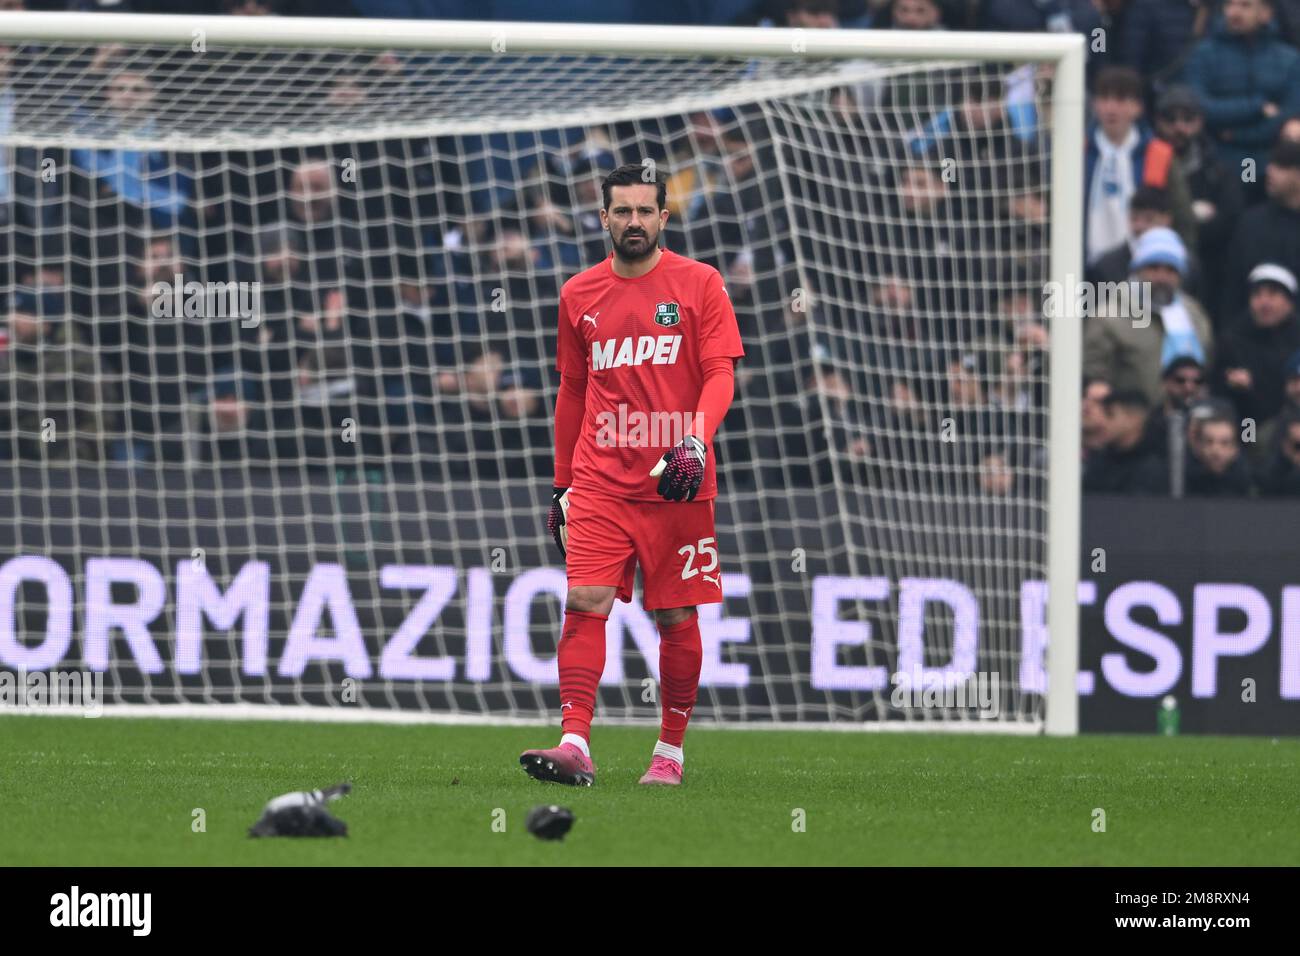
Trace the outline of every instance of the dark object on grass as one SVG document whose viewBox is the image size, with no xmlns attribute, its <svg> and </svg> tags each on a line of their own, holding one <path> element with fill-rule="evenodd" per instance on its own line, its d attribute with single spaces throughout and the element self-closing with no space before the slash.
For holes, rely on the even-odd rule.
<svg viewBox="0 0 1300 956">
<path fill-rule="evenodd" d="M 568 832 L 576 819 L 573 812 L 567 808 L 551 805 L 539 805 L 530 811 L 526 820 L 526 828 L 541 840 L 561 840 Z"/>
<path fill-rule="evenodd" d="M 295 837 L 347 836 L 347 824 L 335 818 L 326 807 L 326 803 L 350 792 L 352 784 L 345 782 L 335 786 L 315 791 L 289 793 L 273 799 L 266 805 L 261 817 L 249 830 L 250 837 L 290 836 Z"/>
</svg>

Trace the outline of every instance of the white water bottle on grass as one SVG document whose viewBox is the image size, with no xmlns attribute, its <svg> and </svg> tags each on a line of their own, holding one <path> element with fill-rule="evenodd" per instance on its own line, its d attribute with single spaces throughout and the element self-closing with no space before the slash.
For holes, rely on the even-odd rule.
<svg viewBox="0 0 1300 956">
<path fill-rule="evenodd" d="M 345 795 L 351 791 L 351 783 L 346 782 L 319 790 L 295 792 L 282 795 L 271 800 L 266 807 L 266 812 L 274 813 L 287 808 L 301 806 L 321 805 Z"/>
</svg>

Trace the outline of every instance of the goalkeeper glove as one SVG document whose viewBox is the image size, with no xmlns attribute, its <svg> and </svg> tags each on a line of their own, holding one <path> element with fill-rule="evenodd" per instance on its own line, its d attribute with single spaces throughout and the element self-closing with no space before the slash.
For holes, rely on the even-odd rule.
<svg viewBox="0 0 1300 956">
<path fill-rule="evenodd" d="M 555 541 L 562 556 L 567 556 L 567 512 L 569 504 L 569 488 L 554 488 L 551 506 L 547 521 L 547 529 Z"/>
<path fill-rule="evenodd" d="M 660 477 L 657 492 L 667 500 L 680 501 L 692 501 L 697 494 L 704 477 L 707 451 L 705 444 L 695 436 L 688 435 L 665 454 L 650 473 L 650 477 Z"/>
</svg>

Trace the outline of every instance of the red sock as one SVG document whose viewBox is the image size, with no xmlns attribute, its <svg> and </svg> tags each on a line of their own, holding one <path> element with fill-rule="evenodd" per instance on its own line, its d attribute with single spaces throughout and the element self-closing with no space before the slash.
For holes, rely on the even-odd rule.
<svg viewBox="0 0 1300 956">
<path fill-rule="evenodd" d="M 604 670 L 606 653 L 606 616 L 566 609 L 562 633 L 558 646 L 558 658 L 562 724 L 564 733 L 573 733 L 589 740 L 598 683 Z"/>
<path fill-rule="evenodd" d="M 660 741 L 680 748 L 696 698 L 702 659 L 702 645 L 697 612 L 693 612 L 688 619 L 673 625 L 659 628 L 660 638 L 659 661 L 662 714 Z"/>
</svg>

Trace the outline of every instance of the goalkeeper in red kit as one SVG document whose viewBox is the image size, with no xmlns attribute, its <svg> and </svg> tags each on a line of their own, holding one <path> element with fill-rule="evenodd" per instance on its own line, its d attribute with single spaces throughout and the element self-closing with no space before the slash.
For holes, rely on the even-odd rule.
<svg viewBox="0 0 1300 956">
<path fill-rule="evenodd" d="M 658 241 L 668 219 L 664 181 L 645 182 L 643 166 L 633 164 L 617 167 L 603 182 L 601 220 L 611 237 L 613 252 L 606 260 L 566 281 L 560 295 L 557 364 L 561 379 L 555 414 L 556 443 L 554 489 L 548 527 L 566 560 L 568 592 L 558 654 L 562 739 L 557 747 L 522 753 L 520 763 L 533 778 L 573 785 L 592 785 L 596 774 L 589 743 L 597 686 L 605 666 L 607 619 L 615 599 L 630 602 L 636 566 L 642 569 L 645 609 L 654 612 L 660 637 L 659 659 L 661 730 L 642 784 L 679 784 L 683 773 L 683 738 L 696 698 L 703 654 L 696 605 L 723 601 L 714 518 L 716 483 L 712 438 L 734 395 L 734 362 L 744 355 L 735 314 L 717 269 L 661 248 Z"/>
</svg>

